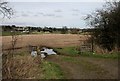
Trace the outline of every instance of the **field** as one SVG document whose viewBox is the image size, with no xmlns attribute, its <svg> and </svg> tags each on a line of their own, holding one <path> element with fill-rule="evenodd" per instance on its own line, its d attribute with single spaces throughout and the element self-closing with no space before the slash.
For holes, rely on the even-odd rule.
<svg viewBox="0 0 120 81">
<path fill-rule="evenodd" d="M 39 34 L 41 35 L 37 34 L 39 35 L 18 35 L 17 38 L 18 39 L 17 42 L 16 47 L 24 47 L 30 45 L 39 46 L 43 46 L 56 47 L 60 47 L 69 46 L 67 47 L 72 46 L 78 46 L 82 44 L 81 40 L 82 41 L 84 41 L 87 37 L 88 36 L 81 35 L 67 34 Z M 11 46 L 12 36 L 3 36 L 2 39 L 3 49 L 6 49 L 10 47 Z"/>
<path fill-rule="evenodd" d="M 112 55 L 106 54 L 100 54 L 86 53 L 81 54 L 76 48 L 83 44 L 83 40 L 84 42 L 86 40 L 88 36 L 86 35 L 68 34 L 35 34 L 33 35 L 18 35 L 17 38 L 18 39 L 15 47 L 25 47 L 30 45 L 37 46 L 44 46 L 53 48 L 57 53 L 59 55 L 53 55 L 49 56 L 42 60 L 41 61 L 40 56 L 34 57 L 31 56 L 29 52 L 25 49 L 20 52 L 15 51 L 14 55 L 12 60 L 9 60 L 12 62 L 11 69 L 10 67 L 12 73 L 10 74 L 13 76 L 12 79 L 117 79 L 118 77 L 118 58 L 117 54 L 110 54 Z M 10 36 L 3 36 L 2 38 L 3 50 L 6 49 L 10 48 L 11 46 L 12 37 Z M 3 77 L 4 79 L 7 78 L 5 73 L 3 70 Z M 3 60 L 5 60 L 5 56 L 3 54 Z"/>
</svg>

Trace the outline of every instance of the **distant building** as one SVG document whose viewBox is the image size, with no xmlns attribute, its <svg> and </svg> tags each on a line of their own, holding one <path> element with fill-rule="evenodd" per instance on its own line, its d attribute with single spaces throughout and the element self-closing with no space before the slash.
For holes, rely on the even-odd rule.
<svg viewBox="0 0 120 81">
<path fill-rule="evenodd" d="M 17 31 L 24 32 L 29 32 L 29 28 L 27 27 L 15 27 L 16 32 Z"/>
</svg>

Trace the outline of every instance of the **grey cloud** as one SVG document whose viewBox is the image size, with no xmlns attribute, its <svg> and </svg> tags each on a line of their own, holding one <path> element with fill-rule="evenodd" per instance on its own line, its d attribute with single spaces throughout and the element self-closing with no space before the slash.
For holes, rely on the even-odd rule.
<svg viewBox="0 0 120 81">
<path fill-rule="evenodd" d="M 77 14 L 71 14 L 74 16 L 80 16 Z"/>
<path fill-rule="evenodd" d="M 81 11 L 78 9 L 72 9 L 72 11 L 77 12 Z"/>
<path fill-rule="evenodd" d="M 33 14 L 33 12 L 29 11 L 26 12 L 29 14 Z"/>
<path fill-rule="evenodd" d="M 62 10 L 58 9 L 59 10 L 55 10 L 55 12 L 62 12 Z"/>
<path fill-rule="evenodd" d="M 55 16 L 55 14 L 43 14 L 43 16 Z"/>
<path fill-rule="evenodd" d="M 17 26 L 21 25 L 19 26 L 26 26 L 24 25 L 28 26 L 26 25 L 31 25 L 35 26 L 35 24 L 30 22 L 5 22 L 1 24 L 6 25 L 19 25 Z"/>
<path fill-rule="evenodd" d="M 37 13 L 43 15 L 45 13 L 39 12 Z"/>
<path fill-rule="evenodd" d="M 40 16 L 36 14 L 33 16 L 37 17 Z"/>
<path fill-rule="evenodd" d="M 40 15 L 45 16 L 55 16 L 55 14 L 49 13 L 47 14 L 46 12 L 46 14 L 42 12 L 38 12 L 36 16 Z M 35 16 L 35 15 L 34 14 L 34 16 Z"/>
<path fill-rule="evenodd" d="M 58 15 L 55 17 L 60 18 L 64 16 Z"/>
<path fill-rule="evenodd" d="M 23 22 L 25 23 L 21 22 L 6 22 L 2 24 L 5 24 L 14 25 L 12 24 L 16 25 L 26 25 L 28 23 Z"/>
<path fill-rule="evenodd" d="M 19 15 L 15 15 L 12 17 L 16 18 L 21 17 Z"/>
<path fill-rule="evenodd" d="M 21 14 L 21 16 L 26 17 L 30 16 L 27 14 Z"/>
</svg>

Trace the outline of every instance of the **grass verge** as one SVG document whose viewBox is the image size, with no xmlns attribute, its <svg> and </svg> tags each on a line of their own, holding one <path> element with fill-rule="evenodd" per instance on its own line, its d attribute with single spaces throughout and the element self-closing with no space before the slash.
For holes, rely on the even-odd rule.
<svg viewBox="0 0 120 81">
<path fill-rule="evenodd" d="M 55 51 L 57 51 L 57 53 L 65 55 L 68 55 L 75 56 L 79 54 L 79 53 L 78 49 L 77 51 L 75 47 L 65 47 L 63 48 L 55 48 Z"/>
<path fill-rule="evenodd" d="M 90 52 L 84 52 L 79 55 L 84 56 L 90 57 L 101 58 L 105 58 L 118 59 L 119 57 L 119 52 L 114 53 L 116 52 L 109 54 L 98 54 Z"/>
<path fill-rule="evenodd" d="M 45 79 L 63 79 L 64 78 L 61 68 L 56 64 L 51 62 L 45 61 L 43 61 L 42 64 L 42 78 Z"/>
<path fill-rule="evenodd" d="M 82 52 L 82 53 L 76 49 L 78 48 L 76 47 L 66 47 L 62 48 L 55 48 L 55 51 L 60 54 L 62 55 L 75 56 L 79 56 L 77 55 L 89 57 L 101 58 L 105 58 L 118 59 L 120 56 L 120 52 L 116 52 L 109 54 L 101 54 L 90 52 Z"/>
<path fill-rule="evenodd" d="M 97 65 L 82 59 L 76 59 L 72 57 L 64 56 L 62 58 L 63 62 L 64 61 L 76 64 L 81 66 L 84 67 L 85 71 L 84 69 L 84 72 L 88 71 L 87 72 L 89 71 L 90 73 L 91 71 L 95 72 L 100 75 L 105 74 L 108 72 L 106 71 Z"/>
<path fill-rule="evenodd" d="M 2 32 L 2 36 L 12 36 L 14 33 L 9 31 L 7 32 Z M 15 36 L 16 35 L 25 35 L 29 33 L 27 33 L 15 32 Z"/>
</svg>

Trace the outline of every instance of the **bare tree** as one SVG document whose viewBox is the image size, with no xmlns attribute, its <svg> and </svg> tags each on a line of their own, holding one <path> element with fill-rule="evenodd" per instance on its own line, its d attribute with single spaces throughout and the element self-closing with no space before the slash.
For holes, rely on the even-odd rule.
<svg viewBox="0 0 120 81">
<path fill-rule="evenodd" d="M 3 72 L 1 73 L 4 73 L 3 77 L 5 75 L 6 78 L 12 78 L 11 67 L 12 67 L 12 63 L 13 57 L 12 59 L 13 55 L 15 46 L 17 41 L 17 36 L 16 38 L 15 30 L 12 35 L 12 44 L 11 42 L 12 46 L 10 50 L 9 52 L 8 50 L 8 53 L 3 55 L 3 71 L 2 69 Z M 0 14 L 4 16 L 2 17 L 5 18 L 6 17 L 10 19 L 13 14 L 13 12 L 12 7 L 11 9 L 8 5 L 8 2 L 5 2 L 0 0 Z"/>
<path fill-rule="evenodd" d="M 8 2 L 5 2 L 0 0 L 0 14 L 2 14 L 4 19 L 4 17 L 11 18 L 11 15 L 13 15 L 13 12 L 12 7 L 11 9 L 8 5 Z"/>
</svg>

